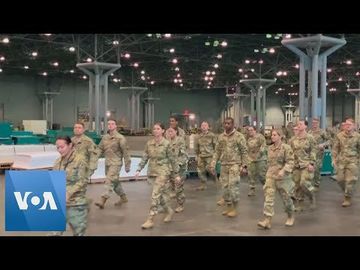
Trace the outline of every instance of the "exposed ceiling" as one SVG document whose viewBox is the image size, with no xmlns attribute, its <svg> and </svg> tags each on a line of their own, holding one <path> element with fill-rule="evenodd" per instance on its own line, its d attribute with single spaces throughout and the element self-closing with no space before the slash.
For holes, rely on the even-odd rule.
<svg viewBox="0 0 360 270">
<path fill-rule="evenodd" d="M 114 63 L 119 63 L 123 66 L 110 77 L 110 82 L 120 86 L 146 86 L 150 87 L 168 86 L 186 90 L 222 88 L 239 84 L 239 80 L 247 78 L 263 78 L 270 79 L 277 78 L 276 84 L 271 87 L 269 93 L 287 96 L 298 92 L 298 57 L 288 49 L 281 44 L 281 39 L 289 37 L 284 34 L 262 34 L 0 34 L 0 80 L 2 74 L 30 74 L 36 76 L 72 78 L 83 80 L 87 79 L 82 71 L 76 68 L 76 64 L 91 61 Z M 333 93 L 344 93 L 348 87 L 353 88 L 359 88 L 360 60 L 358 56 L 360 52 L 360 34 L 325 34 L 329 36 L 339 38 L 345 37 L 347 44 L 331 55 L 328 60 L 328 88 Z M 292 34 L 292 38 L 308 35 Z"/>
</svg>

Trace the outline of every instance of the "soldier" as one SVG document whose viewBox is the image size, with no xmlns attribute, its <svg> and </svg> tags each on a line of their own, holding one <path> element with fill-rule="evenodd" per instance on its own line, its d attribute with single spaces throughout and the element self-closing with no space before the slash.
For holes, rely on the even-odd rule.
<svg viewBox="0 0 360 270">
<path fill-rule="evenodd" d="M 103 209 L 106 202 L 109 198 L 112 192 L 114 192 L 121 198 L 115 204 L 117 206 L 127 202 L 128 200 L 119 180 L 119 176 L 121 168 L 123 161 L 123 157 L 125 162 L 125 171 L 128 173 L 130 170 L 131 160 L 126 140 L 124 136 L 118 133 L 116 129 L 117 127 L 115 120 L 110 119 L 108 122 L 108 133 L 102 139 L 99 145 L 100 154 L 105 156 L 105 171 L 106 175 L 105 190 L 101 197 L 101 202 L 96 202 L 95 205 L 102 209 Z"/>
<path fill-rule="evenodd" d="M 312 121 L 312 127 L 310 131 L 309 130 L 309 134 L 313 135 L 317 145 L 316 164 L 314 175 L 314 185 L 315 191 L 318 191 L 320 185 L 320 181 L 321 177 L 320 173 L 322 166 L 324 156 L 324 152 L 325 148 L 330 146 L 331 141 L 329 136 L 325 131 L 320 129 L 319 126 L 320 119 L 318 118 L 313 118 Z"/>
<path fill-rule="evenodd" d="M 293 126 L 294 128 L 293 122 L 289 122 L 286 128 L 286 134 L 285 132 L 286 141 L 289 142 L 289 141 L 294 135 L 293 130 Z"/>
<path fill-rule="evenodd" d="M 351 205 L 351 198 L 353 194 L 355 185 L 359 175 L 359 170 L 360 146 L 360 134 L 354 131 L 354 120 L 350 118 L 345 121 L 344 127 L 344 131 L 337 134 L 332 151 L 332 160 L 334 168 L 336 168 L 336 179 L 339 185 L 344 193 L 344 200 L 342 204 L 343 207 L 347 207 Z"/>
<path fill-rule="evenodd" d="M 223 197 L 226 203 L 226 210 L 221 213 L 231 218 L 237 216 L 237 205 L 239 200 L 240 190 L 240 173 L 245 173 L 249 162 L 247 150 L 246 141 L 243 135 L 234 129 L 234 119 L 228 116 L 224 121 L 224 133 L 219 135 L 218 142 L 215 149 L 215 154 L 210 167 L 213 174 L 215 174 L 215 167 L 218 160 L 220 160 L 221 164 L 220 182 L 223 190 Z"/>
<path fill-rule="evenodd" d="M 74 124 L 74 136 L 71 138 L 73 146 L 74 146 L 76 153 L 82 155 L 87 165 L 88 179 L 89 181 L 91 176 L 97 168 L 98 163 L 99 153 L 100 152 L 98 148 L 91 138 L 90 138 L 84 134 L 85 128 L 84 129 L 84 124 L 82 122 L 78 122 Z"/>
<path fill-rule="evenodd" d="M 217 141 L 217 136 L 209 130 L 209 126 L 208 122 L 204 121 L 201 124 L 201 132 L 196 138 L 194 144 L 194 151 L 196 156 L 197 166 L 197 171 L 201 182 L 200 186 L 195 189 L 198 190 L 205 190 L 207 187 L 207 177 L 206 173 L 210 171 L 210 167 L 212 159 L 214 154 L 215 148 Z M 216 178 L 216 173 L 215 176 Z"/>
<path fill-rule="evenodd" d="M 66 216 L 67 222 L 71 228 L 74 236 L 84 236 L 87 228 L 88 206 L 88 201 L 86 197 L 86 193 L 88 180 L 88 168 L 84 159 L 83 160 L 83 155 L 77 153 L 72 145 L 70 137 L 66 136 L 64 137 L 58 137 L 56 141 L 56 147 L 61 156 L 56 160 L 54 165 L 53 170 L 64 170 L 66 174 L 66 205 L 67 209 Z M 61 233 L 55 235 L 61 235 Z"/>
<path fill-rule="evenodd" d="M 169 124 L 171 128 L 175 129 L 177 133 L 177 136 L 183 139 L 185 142 L 186 144 L 186 136 L 185 132 L 182 128 L 178 127 L 178 118 L 175 116 L 170 116 L 169 120 Z"/>
<path fill-rule="evenodd" d="M 165 210 L 167 214 L 164 220 L 166 223 L 171 221 L 174 213 L 171 207 L 169 195 L 170 183 L 170 176 L 172 172 L 176 184 L 180 183 L 181 179 L 179 175 L 179 168 L 171 148 L 169 141 L 163 137 L 165 129 L 162 123 L 155 123 L 153 127 L 153 135 L 154 137 L 147 142 L 142 159 L 138 166 L 135 176 L 137 178 L 140 172 L 149 160 L 147 176 L 148 174 L 148 182 L 153 185 L 150 210 L 148 218 L 142 226 L 143 229 L 148 229 L 154 227 L 154 218 L 158 213 L 159 206 L 162 206 Z"/>
<path fill-rule="evenodd" d="M 295 183 L 295 193 L 297 197 L 298 202 L 298 206 L 296 210 L 301 211 L 300 201 L 301 197 L 305 195 L 309 197 L 311 204 L 311 209 L 315 209 L 316 205 L 314 190 L 312 183 L 312 179 L 313 180 L 316 161 L 316 143 L 314 137 L 306 132 L 307 122 L 303 120 L 299 120 L 297 125 L 298 129 L 298 134 L 291 140 L 290 145 L 293 149 L 295 161 L 294 166 L 293 175 L 293 179 Z"/>
<path fill-rule="evenodd" d="M 294 183 L 291 178 L 291 174 L 294 166 L 294 155 L 290 146 L 282 142 L 283 132 L 280 129 L 272 130 L 272 138 L 273 144 L 268 149 L 267 159 L 268 161 L 268 169 L 266 175 L 266 181 L 264 187 L 264 194 L 265 198 L 264 207 L 264 220 L 258 222 L 258 227 L 265 229 L 271 229 L 271 220 L 274 214 L 275 193 L 276 189 L 280 194 L 285 207 L 285 211 L 287 214 L 286 226 L 293 226 L 294 222 L 294 206 L 291 197 L 292 190 L 294 187 Z"/>
<path fill-rule="evenodd" d="M 249 180 L 249 191 L 248 196 L 255 196 L 255 187 L 257 179 L 263 186 L 265 183 L 265 176 L 267 168 L 266 140 L 262 134 L 256 132 L 256 128 L 251 125 L 248 129 L 248 134 L 249 136 L 247 142 L 248 153 L 250 161 L 248 170 L 249 172 L 248 178 Z"/>
<path fill-rule="evenodd" d="M 184 209 L 185 198 L 184 189 L 184 184 L 186 176 L 188 157 L 184 141 L 181 138 L 177 137 L 176 131 L 172 128 L 167 129 L 167 133 L 169 137 L 168 139 L 170 143 L 170 147 L 176 160 L 175 160 L 179 167 L 179 173 L 181 180 L 178 182 L 175 181 L 175 174 L 172 170 L 170 177 L 170 181 L 171 185 L 175 191 L 177 203 L 177 207 L 175 210 L 176 213 L 182 212 Z"/>
</svg>

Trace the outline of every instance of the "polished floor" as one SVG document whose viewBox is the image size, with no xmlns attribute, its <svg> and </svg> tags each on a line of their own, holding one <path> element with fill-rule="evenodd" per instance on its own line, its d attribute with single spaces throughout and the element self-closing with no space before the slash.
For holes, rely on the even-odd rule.
<svg viewBox="0 0 360 270">
<path fill-rule="evenodd" d="M 360 204 L 359 193 L 355 194 L 352 207 L 346 208 L 341 207 L 342 197 L 340 189 L 334 181 L 324 175 L 321 188 L 317 196 L 318 200 L 317 209 L 313 211 L 308 210 L 296 215 L 295 226 L 290 228 L 284 226 L 286 218 L 280 198 L 277 194 L 275 213 L 271 230 L 261 230 L 256 227 L 258 219 L 262 217 L 263 199 L 263 190 L 258 186 L 255 197 L 247 197 L 248 185 L 245 178 L 241 185 L 241 197 L 239 205 L 239 215 L 233 219 L 221 215 L 221 208 L 215 204 L 220 194 L 218 185 L 214 181 L 209 181 L 209 188 L 204 191 L 194 191 L 199 182 L 197 178 L 190 178 L 186 180 L 185 189 L 187 198 L 185 211 L 174 216 L 173 223 L 163 223 L 164 214 L 158 214 L 154 228 L 147 230 L 142 230 L 141 225 L 145 220 L 149 210 L 150 202 L 151 186 L 145 181 L 132 181 L 123 183 L 123 187 L 129 197 L 129 202 L 119 207 L 114 206 L 115 195 L 109 200 L 104 210 L 99 210 L 96 206 L 92 205 L 89 217 L 89 223 L 87 235 L 92 236 L 331 236 L 360 235 Z M 1 196 L 0 205 L 0 236 L 7 236 L 24 235 L 39 236 L 46 235 L 46 232 L 4 232 L 4 174 L 0 174 L 0 185 Z M 103 191 L 103 184 L 89 184 L 88 189 L 88 197 L 96 201 Z M 65 235 L 72 235 L 69 227 Z"/>
</svg>

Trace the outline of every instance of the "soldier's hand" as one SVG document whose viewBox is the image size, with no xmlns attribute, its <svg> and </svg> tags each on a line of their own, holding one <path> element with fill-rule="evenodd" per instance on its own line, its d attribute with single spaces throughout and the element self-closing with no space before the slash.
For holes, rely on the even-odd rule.
<svg viewBox="0 0 360 270">
<path fill-rule="evenodd" d="M 240 172 L 240 176 L 245 176 L 249 173 L 248 172 L 247 168 L 243 167 L 241 167 Z"/>
<path fill-rule="evenodd" d="M 285 173 L 284 170 L 280 170 L 278 174 L 279 177 L 282 178 L 283 178 Z"/>
<path fill-rule="evenodd" d="M 180 184 L 181 180 L 181 177 L 179 176 L 178 175 L 175 179 L 175 183 L 178 184 Z"/>
<path fill-rule="evenodd" d="M 324 150 L 325 146 L 324 148 L 324 144 L 321 144 L 318 146 L 319 150 Z"/>
<path fill-rule="evenodd" d="M 214 167 L 210 167 L 209 170 L 210 168 L 210 173 L 215 176 L 216 172 Z"/>
<path fill-rule="evenodd" d="M 315 168 L 315 166 L 311 164 L 309 164 L 308 167 L 308 171 L 310 172 L 314 172 Z"/>
<path fill-rule="evenodd" d="M 137 179 L 139 177 L 140 171 L 137 171 L 135 174 L 135 179 Z"/>
</svg>

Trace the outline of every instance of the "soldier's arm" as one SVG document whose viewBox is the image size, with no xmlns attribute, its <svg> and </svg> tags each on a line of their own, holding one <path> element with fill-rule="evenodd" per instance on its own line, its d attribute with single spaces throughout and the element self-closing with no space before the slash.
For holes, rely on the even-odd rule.
<svg viewBox="0 0 360 270">
<path fill-rule="evenodd" d="M 200 152 L 199 141 L 199 136 L 197 135 L 194 140 L 194 152 L 196 156 L 199 156 Z"/>
<path fill-rule="evenodd" d="M 179 140 L 179 155 L 184 164 L 182 165 L 185 165 L 187 163 L 188 159 L 188 155 L 185 142 L 183 140 Z"/>
<path fill-rule="evenodd" d="M 294 155 L 293 151 L 290 146 L 284 148 L 285 156 L 285 164 L 283 168 L 281 169 L 288 173 L 291 173 L 293 171 L 294 165 Z"/>
<path fill-rule="evenodd" d="M 89 157 L 89 167 L 90 171 L 94 172 L 97 168 L 98 164 L 98 161 L 100 154 L 101 151 L 100 150 L 96 145 L 94 142 L 91 142 L 88 149 Z"/>
<path fill-rule="evenodd" d="M 340 150 L 340 145 L 337 134 L 334 139 L 334 143 L 332 147 L 332 159 L 333 163 L 336 163 L 337 157 Z"/>
<path fill-rule="evenodd" d="M 219 140 L 218 143 L 217 143 L 215 148 L 215 152 L 213 156 L 213 158 L 210 165 L 210 168 L 214 169 L 216 165 L 216 164 L 219 159 L 221 155 L 222 150 L 221 148 L 221 144 Z"/>
<path fill-rule="evenodd" d="M 217 137 L 214 133 L 212 143 L 213 143 L 213 147 L 215 150 L 217 143 L 218 145 L 218 135 Z"/>
<path fill-rule="evenodd" d="M 85 188 L 87 184 L 86 166 L 85 162 L 84 161 L 80 161 L 82 162 L 79 162 L 77 170 L 75 175 L 71 176 L 72 177 L 76 178 L 76 184 L 72 186 L 67 186 L 66 191 L 68 200 L 71 199 L 72 196 L 78 192 L 79 192 Z"/>
<path fill-rule="evenodd" d="M 104 147 L 104 138 L 103 136 L 98 146 L 99 154 L 98 152 L 99 157 L 103 156 L 105 150 Z"/>
<path fill-rule="evenodd" d="M 179 165 L 176 159 L 176 155 L 171 149 L 170 145 L 169 144 L 166 148 L 166 157 L 169 158 L 169 159 L 173 173 L 175 178 L 178 176 L 179 176 Z M 182 139 L 181 141 L 183 141 Z"/>
<path fill-rule="evenodd" d="M 264 136 L 260 136 L 260 156 L 266 156 L 267 147 L 265 138 Z"/>
<path fill-rule="evenodd" d="M 119 143 L 120 143 L 121 150 L 123 154 L 123 156 L 125 163 L 125 170 L 128 171 L 130 170 L 131 163 L 131 159 L 128 146 L 125 138 L 121 138 Z"/>
<path fill-rule="evenodd" d="M 316 165 L 316 160 L 317 146 L 316 142 L 314 138 L 314 137 L 311 136 L 310 142 L 311 148 L 310 157 L 310 161 L 314 167 L 315 163 Z"/>
<path fill-rule="evenodd" d="M 324 131 L 322 135 L 322 137 L 324 141 L 323 145 L 325 146 L 323 147 L 329 147 L 331 144 L 331 137 L 328 132 Z"/>
<path fill-rule="evenodd" d="M 240 151 L 242 159 L 242 167 L 246 167 L 248 166 L 250 162 L 248 154 L 247 144 L 245 139 L 243 135 L 242 137 L 239 138 L 238 143 L 238 147 Z"/>
<path fill-rule="evenodd" d="M 146 143 L 144 152 L 141 160 L 139 164 L 138 165 L 137 171 L 139 171 L 139 172 L 144 168 L 147 163 L 149 158 L 148 145 L 147 143 Z"/>
</svg>

